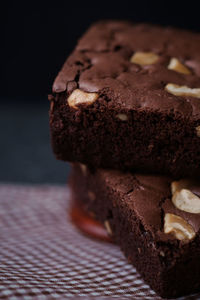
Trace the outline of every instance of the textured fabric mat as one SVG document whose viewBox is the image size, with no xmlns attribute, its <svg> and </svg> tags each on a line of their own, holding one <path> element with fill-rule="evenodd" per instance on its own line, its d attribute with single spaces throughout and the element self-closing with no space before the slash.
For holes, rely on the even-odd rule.
<svg viewBox="0 0 200 300">
<path fill-rule="evenodd" d="M 66 186 L 24 186 L 0 185 L 0 298 L 7 299 L 66 299 L 72 297 L 75 299 L 110 299 L 116 297 L 123 299 L 160 299 L 143 281 L 132 265 L 128 264 L 117 246 L 112 244 L 96 241 L 82 235 L 71 223 L 68 214 L 70 194 Z M 197 295 L 179 299 L 200 299 Z"/>
</svg>

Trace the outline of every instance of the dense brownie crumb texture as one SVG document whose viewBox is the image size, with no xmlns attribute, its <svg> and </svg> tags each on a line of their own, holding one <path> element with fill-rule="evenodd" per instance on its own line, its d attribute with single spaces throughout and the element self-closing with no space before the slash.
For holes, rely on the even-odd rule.
<svg viewBox="0 0 200 300">
<path fill-rule="evenodd" d="M 76 164 L 73 168 L 70 184 L 73 194 L 80 200 L 80 205 L 84 205 L 85 210 L 93 214 L 105 227 L 114 240 L 120 245 L 124 253 L 130 262 L 134 264 L 145 280 L 157 293 L 164 297 L 175 297 L 194 292 L 200 289 L 200 250 L 199 246 L 200 240 L 200 183 L 193 180 L 184 179 L 177 181 L 173 181 L 169 178 L 160 176 L 133 174 L 128 173 L 124 174 L 118 171 L 108 170 L 101 170 L 91 171 L 85 166 Z"/>
<path fill-rule="evenodd" d="M 70 161 L 79 161 L 97 167 L 135 170 L 168 173 L 175 176 L 191 175 L 200 172 L 200 34 L 169 28 L 165 28 L 144 24 L 135 25 L 127 22 L 113 22 L 105 21 L 93 25 L 80 40 L 77 46 L 60 71 L 53 85 L 53 94 L 50 98 L 51 102 L 50 119 L 53 148 L 57 158 Z"/>
</svg>

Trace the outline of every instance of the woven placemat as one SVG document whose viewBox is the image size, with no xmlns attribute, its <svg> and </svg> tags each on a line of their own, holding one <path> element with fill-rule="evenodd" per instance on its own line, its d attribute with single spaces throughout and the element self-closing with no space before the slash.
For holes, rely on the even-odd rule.
<svg viewBox="0 0 200 300">
<path fill-rule="evenodd" d="M 116 245 L 93 240 L 81 234 L 71 222 L 68 214 L 70 193 L 66 186 L 26 186 L 0 185 L 0 298 L 7 299 L 66 299 L 71 297 L 81 299 L 109 299 L 115 297 L 127 299 L 160 299 L 143 281 L 132 265 L 128 264 L 120 250 Z M 197 295 L 179 299 L 200 299 Z"/>
</svg>

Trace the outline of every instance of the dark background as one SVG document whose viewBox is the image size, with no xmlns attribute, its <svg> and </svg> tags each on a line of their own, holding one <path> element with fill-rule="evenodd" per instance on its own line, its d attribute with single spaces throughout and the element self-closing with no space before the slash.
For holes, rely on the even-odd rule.
<svg viewBox="0 0 200 300">
<path fill-rule="evenodd" d="M 65 163 L 56 161 L 52 154 L 49 139 L 47 94 L 50 93 L 53 80 L 69 53 L 73 50 L 77 40 L 89 26 L 93 22 L 102 19 L 127 19 L 137 22 L 148 22 L 157 24 L 168 25 L 200 31 L 200 12 L 197 1 L 108 1 L 40 1 L 7 1 L 1 9 L 1 53 L 0 80 L 1 84 L 0 95 L 0 128 L 1 134 L 0 157 L 1 163 L 0 182 L 62 183 L 66 182 L 69 166 Z"/>
</svg>

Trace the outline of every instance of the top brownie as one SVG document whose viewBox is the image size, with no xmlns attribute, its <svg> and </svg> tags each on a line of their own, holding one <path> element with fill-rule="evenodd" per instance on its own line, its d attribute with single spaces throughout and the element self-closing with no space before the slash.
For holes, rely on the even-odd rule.
<svg viewBox="0 0 200 300">
<path fill-rule="evenodd" d="M 53 149 L 58 159 L 69 161 L 78 161 L 94 167 L 125 169 L 137 171 L 165 173 L 176 177 L 200 174 L 200 34 L 169 28 L 165 28 L 144 24 L 134 24 L 126 22 L 103 21 L 92 26 L 80 40 L 74 51 L 64 64 L 53 85 L 53 93 L 51 97 L 50 122 Z"/>
</svg>

